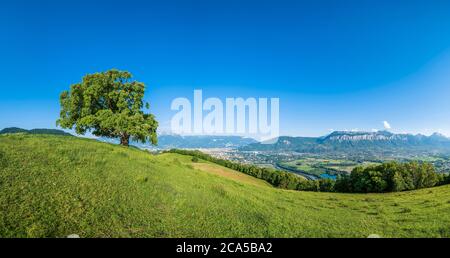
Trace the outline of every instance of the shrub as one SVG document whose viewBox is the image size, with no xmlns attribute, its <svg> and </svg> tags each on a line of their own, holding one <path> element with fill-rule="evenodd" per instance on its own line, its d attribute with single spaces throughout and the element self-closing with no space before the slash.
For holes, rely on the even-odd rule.
<svg viewBox="0 0 450 258">
<path fill-rule="evenodd" d="M 407 163 L 389 162 L 375 166 L 370 166 L 365 168 L 361 167 L 357 167 L 352 171 L 350 176 L 339 177 L 335 184 L 335 191 L 342 192 L 358 192 L 362 193 L 371 192 L 394 192 L 424 188 L 434 186 L 445 180 L 437 173 L 432 165 L 428 163 L 409 162 Z"/>
</svg>

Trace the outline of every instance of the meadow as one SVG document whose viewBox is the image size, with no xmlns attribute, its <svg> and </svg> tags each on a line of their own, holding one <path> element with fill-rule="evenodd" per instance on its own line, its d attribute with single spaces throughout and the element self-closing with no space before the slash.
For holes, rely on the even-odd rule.
<svg viewBox="0 0 450 258">
<path fill-rule="evenodd" d="M 379 163 L 370 162 L 366 161 L 362 162 L 357 162 L 349 160 L 339 159 L 331 159 L 308 157 L 298 159 L 291 161 L 283 162 L 279 163 L 280 166 L 312 175 L 319 176 L 326 174 L 332 175 L 334 176 L 338 174 L 349 174 L 355 167 L 360 166 L 366 167 L 370 165 L 379 164 Z"/>
<path fill-rule="evenodd" d="M 450 237 L 450 185 L 406 192 L 378 194 L 349 194 L 306 192 L 277 189 L 256 178 L 204 161 L 193 162 L 191 156 L 169 153 L 154 155 L 146 151 L 104 143 L 89 139 L 61 136 L 16 134 L 0 136 L 0 237 L 64 237 L 71 234 L 77 234 L 81 237 L 363 237 L 376 233 L 382 237 Z"/>
</svg>

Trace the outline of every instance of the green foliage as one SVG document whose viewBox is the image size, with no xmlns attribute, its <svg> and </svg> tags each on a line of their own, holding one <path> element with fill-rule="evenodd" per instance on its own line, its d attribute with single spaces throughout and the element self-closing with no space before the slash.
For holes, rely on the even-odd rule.
<svg viewBox="0 0 450 258">
<path fill-rule="evenodd" d="M 4 152 L 0 150 L 0 169 L 7 166 L 7 160 L 5 152 Z"/>
<path fill-rule="evenodd" d="M 360 193 L 375 192 L 394 192 L 418 189 L 436 186 L 444 183 L 444 177 L 436 173 L 434 167 L 428 163 L 411 162 L 405 163 L 389 162 L 380 165 L 365 167 L 357 167 L 352 171 L 350 176 L 343 176 L 338 178 L 335 186 L 335 190 L 341 192 L 356 192 Z"/>
<path fill-rule="evenodd" d="M 0 151 L 7 160 L 7 166 L 0 169 L 0 237 L 65 237 L 71 234 L 77 234 L 81 237 L 242 237 L 358 237 L 365 238 L 373 233 L 385 237 L 450 237 L 449 227 L 450 223 L 450 185 L 401 193 L 359 194 L 321 193 L 299 191 L 288 191 L 261 184 L 250 183 L 243 180 L 233 179 L 197 169 L 189 168 L 188 164 L 195 165 L 189 156 L 170 153 L 152 155 L 145 151 L 117 146 L 88 139 L 69 137 L 29 134 L 0 136 Z M 181 165 L 173 164 L 177 158 Z"/>
<path fill-rule="evenodd" d="M 112 69 L 108 71 L 84 76 L 81 82 L 71 86 L 70 91 L 63 91 L 60 96 L 61 112 L 57 124 L 64 128 L 75 129 L 76 133 L 81 134 L 85 134 L 88 130 L 92 130 L 92 133 L 97 136 L 116 138 L 120 138 L 122 145 L 128 145 L 130 137 L 134 140 L 144 142 L 150 141 L 153 145 L 157 143 L 157 139 L 156 130 L 159 125 L 152 114 L 145 114 L 142 110 L 144 106 L 143 100 L 145 89 L 145 85 L 141 82 L 133 81 L 132 76 L 129 72 Z M 148 102 L 144 105 L 148 107 Z"/>
<path fill-rule="evenodd" d="M 192 156 L 192 162 L 197 163 L 195 162 L 199 162 L 199 159 L 198 158 L 194 156 L 193 158 Z"/>
<path fill-rule="evenodd" d="M 450 184 L 450 173 L 446 173 L 448 174 L 440 174 L 439 179 L 438 177 L 439 182 L 439 186 L 440 185 Z"/>
</svg>

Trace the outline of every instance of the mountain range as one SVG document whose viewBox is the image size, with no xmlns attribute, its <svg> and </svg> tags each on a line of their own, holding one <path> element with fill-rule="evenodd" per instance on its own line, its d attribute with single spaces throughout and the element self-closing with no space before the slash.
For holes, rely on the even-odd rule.
<svg viewBox="0 0 450 258">
<path fill-rule="evenodd" d="M 292 151 L 303 153 L 357 152 L 413 152 L 417 151 L 422 152 L 441 152 L 450 153 L 450 138 L 438 133 L 428 136 L 420 134 L 397 134 L 387 131 L 368 132 L 356 131 L 335 131 L 325 136 L 319 137 L 302 137 L 280 136 L 275 143 L 268 144 L 259 142 L 251 138 L 236 136 L 221 136 L 209 135 L 189 136 L 173 135 L 167 134 L 158 136 L 158 146 L 153 146 L 147 143 L 142 143 L 131 141 L 131 145 L 141 148 L 155 148 L 159 149 L 182 148 L 192 149 L 199 148 L 231 148 L 243 151 L 273 151 L 277 152 Z M 45 134 L 64 135 L 72 136 L 71 134 L 57 129 L 34 129 L 28 130 L 15 127 L 10 127 L 0 130 L 0 134 L 13 133 Z M 118 143 L 117 139 L 101 137 L 97 139 L 104 142 Z"/>
<path fill-rule="evenodd" d="M 450 151 L 450 139 L 441 134 L 437 133 L 427 136 L 419 134 L 415 135 L 409 134 L 397 134 L 386 131 L 369 132 L 335 131 L 328 135 L 321 137 L 298 137 L 280 136 L 276 142 L 272 144 L 256 143 L 247 145 L 239 148 L 240 150 L 251 151 L 285 151 L 308 152 L 312 153 L 321 152 L 359 150 L 376 150 L 393 151 L 397 150 L 446 151 Z"/>
<path fill-rule="evenodd" d="M 200 148 L 237 148 L 251 144 L 258 143 L 255 139 L 238 136 L 222 136 L 206 135 L 190 136 L 172 135 L 166 134 L 168 135 L 158 135 L 158 146 L 153 146 L 147 143 L 143 143 L 132 141 L 129 144 L 141 148 L 156 148 L 160 149 L 183 148 L 191 149 Z M 101 141 L 113 143 L 119 143 L 118 139 L 114 139 L 102 137 L 98 139 Z"/>
<path fill-rule="evenodd" d="M 218 136 L 210 135 L 188 136 L 174 135 L 164 134 L 158 136 L 158 146 L 153 146 L 148 143 L 142 143 L 134 141 L 130 141 L 130 145 L 141 148 L 156 148 L 160 149 L 183 148 L 237 148 L 258 142 L 252 138 L 237 136 Z M 24 133 L 31 134 L 43 134 L 58 135 L 73 136 L 73 135 L 62 130 L 54 129 L 33 129 L 29 130 L 16 127 L 8 127 L 0 130 L 0 134 Z M 116 139 L 103 137 L 99 137 L 98 140 L 111 143 L 118 144 L 120 140 Z"/>
</svg>

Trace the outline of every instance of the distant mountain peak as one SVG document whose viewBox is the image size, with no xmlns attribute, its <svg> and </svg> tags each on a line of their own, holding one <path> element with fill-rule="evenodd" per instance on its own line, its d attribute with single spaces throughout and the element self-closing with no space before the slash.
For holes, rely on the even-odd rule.
<svg viewBox="0 0 450 258">
<path fill-rule="evenodd" d="M 433 133 L 431 136 L 438 137 L 449 138 L 447 137 L 441 133 L 437 132 Z"/>
<path fill-rule="evenodd" d="M 442 142 L 449 141 L 450 139 L 446 136 L 440 133 L 437 132 L 433 133 L 431 136 L 427 137 L 433 140 Z"/>
<path fill-rule="evenodd" d="M 161 149 L 180 148 L 198 149 L 199 148 L 236 148 L 250 144 L 258 142 L 252 138 L 239 136 L 208 135 L 184 135 L 168 134 L 158 135 L 158 145 L 154 146 L 148 143 L 141 143 L 133 141 L 129 144 L 142 148 L 157 148 Z M 98 140 L 111 143 L 118 143 L 117 139 L 106 138 L 101 136 Z"/>
<path fill-rule="evenodd" d="M 407 134 L 399 134 L 384 130 L 380 131 L 335 131 L 323 137 L 294 137 L 280 136 L 275 144 L 262 144 L 260 143 L 250 144 L 239 149 L 243 150 L 252 151 L 257 150 L 280 151 L 294 151 L 304 153 L 343 152 L 350 152 L 355 150 L 364 151 L 372 150 L 383 151 L 405 151 L 409 153 L 413 151 L 441 151 L 450 152 L 450 139 L 441 134 L 437 133 L 430 136 Z"/>
<path fill-rule="evenodd" d="M 381 131 L 372 132 L 358 131 L 336 131 L 324 137 L 322 141 L 336 141 L 340 142 L 347 141 L 386 141 L 390 140 L 403 138 L 405 136 L 398 134 L 394 134 L 388 131 L 383 130 Z"/>
</svg>

